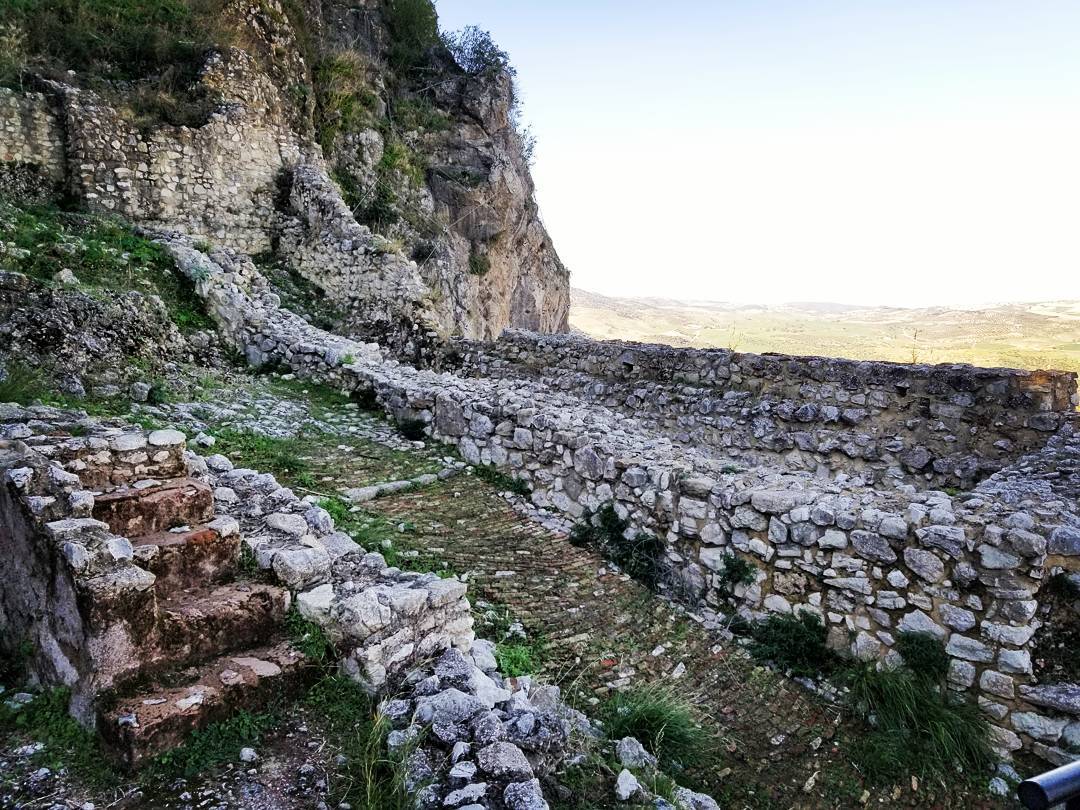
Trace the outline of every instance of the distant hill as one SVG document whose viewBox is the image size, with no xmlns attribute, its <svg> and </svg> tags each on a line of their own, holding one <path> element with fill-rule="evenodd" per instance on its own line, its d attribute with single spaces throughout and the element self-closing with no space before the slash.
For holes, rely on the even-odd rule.
<svg viewBox="0 0 1080 810">
<path fill-rule="evenodd" d="M 799 302 L 765 305 L 745 305 L 722 302 L 648 298 L 616 297 L 572 289 L 570 323 L 574 330 L 597 338 L 658 342 L 679 346 L 730 347 L 740 351 L 822 355 L 928 363 L 965 362 L 977 365 L 1070 370 L 1080 372 L 1080 301 L 1069 300 L 1031 303 L 1004 303 L 976 308 L 952 307 L 909 308 L 857 306 L 824 302 Z"/>
</svg>

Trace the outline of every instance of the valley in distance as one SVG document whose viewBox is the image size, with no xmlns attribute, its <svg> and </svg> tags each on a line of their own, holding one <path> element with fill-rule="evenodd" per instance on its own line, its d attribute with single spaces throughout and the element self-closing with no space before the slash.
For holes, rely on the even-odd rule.
<svg viewBox="0 0 1080 810">
<path fill-rule="evenodd" d="M 1080 300 L 999 304 L 970 309 L 944 306 L 909 308 L 797 302 L 772 305 L 754 305 L 641 297 L 613 297 L 573 288 L 571 295 L 570 325 L 573 330 L 597 339 L 663 343 L 679 347 L 730 348 L 738 352 L 814 355 L 912 363 L 966 363 L 978 366 L 1080 371 Z"/>
</svg>

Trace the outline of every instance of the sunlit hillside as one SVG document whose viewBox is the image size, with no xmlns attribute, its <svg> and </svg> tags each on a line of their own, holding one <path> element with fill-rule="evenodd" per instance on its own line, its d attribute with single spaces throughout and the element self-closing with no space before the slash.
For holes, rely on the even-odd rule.
<svg viewBox="0 0 1080 810">
<path fill-rule="evenodd" d="M 822 355 L 926 363 L 963 362 L 979 365 L 1080 371 L 1080 300 L 998 305 L 973 309 L 940 307 L 916 309 L 801 303 L 766 306 L 658 299 L 616 298 L 573 289 L 570 326 L 595 338 L 659 342 L 679 346 L 730 347 L 740 351 Z"/>
</svg>

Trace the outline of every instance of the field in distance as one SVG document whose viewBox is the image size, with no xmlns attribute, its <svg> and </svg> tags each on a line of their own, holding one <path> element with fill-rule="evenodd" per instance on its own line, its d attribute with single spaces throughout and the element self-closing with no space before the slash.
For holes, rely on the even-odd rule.
<svg viewBox="0 0 1080 810">
<path fill-rule="evenodd" d="M 617 298 L 574 289 L 569 323 L 573 329 L 595 338 L 639 341 L 687 347 L 719 347 L 754 353 L 770 352 L 924 363 L 968 363 L 979 366 L 1080 371 L 1080 301 L 1003 304 L 970 309 L 943 307 L 913 309 L 814 303 L 790 303 L 772 306 L 644 298 Z"/>
</svg>

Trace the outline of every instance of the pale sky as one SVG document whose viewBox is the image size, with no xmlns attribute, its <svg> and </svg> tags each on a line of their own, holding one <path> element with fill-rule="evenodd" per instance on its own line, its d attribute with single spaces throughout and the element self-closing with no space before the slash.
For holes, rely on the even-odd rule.
<svg viewBox="0 0 1080 810">
<path fill-rule="evenodd" d="M 538 139 L 534 173 L 543 217 L 576 287 L 617 295 L 651 295 L 746 302 L 821 301 L 909 306 L 1080 298 L 1080 0 L 624 0 L 437 0 L 441 23 L 448 30 L 472 23 L 489 30 L 518 67 L 526 114 Z"/>
</svg>

